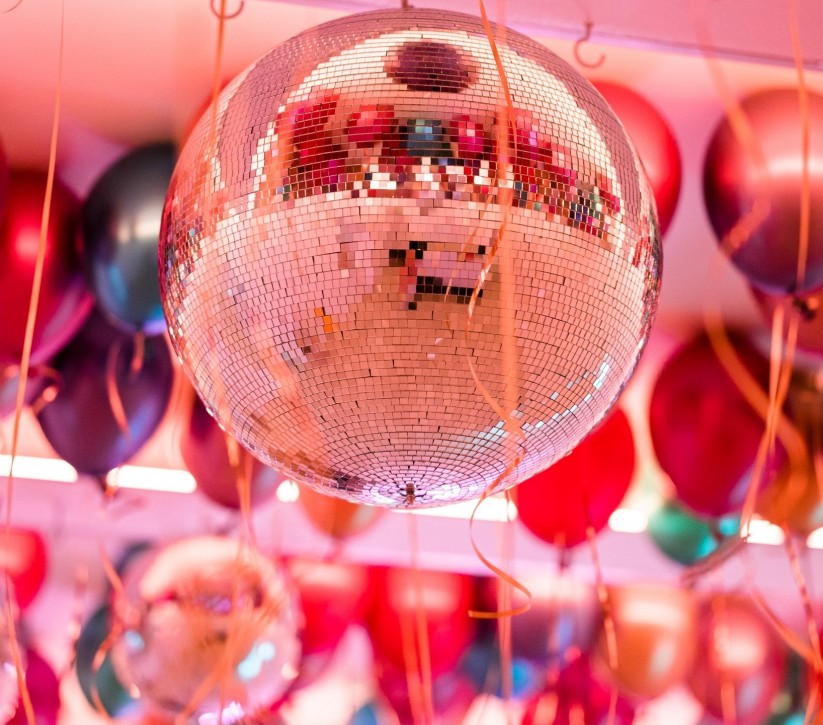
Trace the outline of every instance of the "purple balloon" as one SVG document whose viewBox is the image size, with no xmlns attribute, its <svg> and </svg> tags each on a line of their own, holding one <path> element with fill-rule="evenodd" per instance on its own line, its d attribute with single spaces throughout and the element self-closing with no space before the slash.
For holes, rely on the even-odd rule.
<svg viewBox="0 0 823 725">
<path fill-rule="evenodd" d="M 146 338 L 142 362 L 135 370 L 136 338 L 117 329 L 96 311 L 72 342 L 53 362 L 62 379 L 57 397 L 40 411 L 38 419 L 45 436 L 57 453 L 81 473 L 100 476 L 121 465 L 138 452 L 155 431 L 163 417 L 171 395 L 174 372 L 167 345 L 163 337 Z M 107 384 L 112 372 L 128 426 L 129 436 L 122 430 L 115 415 Z"/>
</svg>

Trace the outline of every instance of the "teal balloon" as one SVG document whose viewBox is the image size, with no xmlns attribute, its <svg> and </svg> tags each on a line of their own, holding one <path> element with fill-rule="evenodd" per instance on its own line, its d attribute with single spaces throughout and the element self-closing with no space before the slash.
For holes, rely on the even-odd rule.
<svg viewBox="0 0 823 725">
<path fill-rule="evenodd" d="M 354 714 L 349 724 L 350 725 L 381 725 L 374 704 L 370 703 L 367 703 L 357 710 Z"/>
<path fill-rule="evenodd" d="M 804 725 L 805 719 L 805 713 L 796 711 L 790 713 L 775 715 L 770 718 L 764 725 Z"/>
<path fill-rule="evenodd" d="M 92 694 L 92 669 L 95 656 L 108 635 L 110 628 L 110 612 L 107 606 L 101 606 L 83 626 L 76 645 L 76 672 L 82 690 L 90 705 L 95 706 Z M 107 653 L 97 673 L 97 689 L 102 704 L 109 716 L 115 717 L 124 715 L 138 708 L 137 700 L 131 696 L 115 674 L 109 655 Z"/>
<path fill-rule="evenodd" d="M 684 565 L 690 565 L 714 552 L 725 537 L 735 535 L 739 527 L 739 519 L 733 516 L 715 520 L 706 520 L 687 511 L 675 502 L 670 501 L 665 503 L 650 517 L 648 529 L 650 536 L 660 551 L 673 560 Z"/>
</svg>

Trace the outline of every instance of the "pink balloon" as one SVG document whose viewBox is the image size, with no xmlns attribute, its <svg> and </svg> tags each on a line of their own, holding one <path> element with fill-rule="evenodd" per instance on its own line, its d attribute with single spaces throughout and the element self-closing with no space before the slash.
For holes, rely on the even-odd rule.
<svg viewBox="0 0 823 725">
<path fill-rule="evenodd" d="M 628 88 L 614 83 L 596 81 L 592 83 L 606 100 L 624 125 L 645 169 L 656 202 L 661 235 L 667 231 L 675 211 L 681 186 L 682 172 L 681 158 L 675 137 L 668 123 L 658 110 L 644 98 Z"/>
<path fill-rule="evenodd" d="M 741 238 L 730 240 L 734 247 L 728 250 L 732 261 L 755 287 L 771 293 L 805 293 L 823 286 L 823 95 L 808 93 L 810 145 L 808 162 L 810 203 L 808 260 L 802 285 L 797 278 L 801 216 L 801 200 L 803 155 L 801 106 L 797 89 L 773 89 L 748 96 L 740 104 L 752 134 L 752 144 L 744 144 L 735 134 L 730 118 L 725 118 L 715 131 L 707 152 L 704 171 L 704 195 L 710 219 L 719 240 L 724 240 L 734 229 Z"/>
<path fill-rule="evenodd" d="M 779 693 L 785 677 L 786 651 L 776 631 L 750 600 L 738 595 L 723 594 L 703 600 L 699 610 L 697 643 L 700 655 L 688 680 L 692 692 L 711 715 L 723 722 L 723 688 L 725 683 L 733 695 L 735 715 L 734 722 L 738 725 L 759 725 L 768 718 L 774 697 Z"/>
<path fill-rule="evenodd" d="M 21 361 L 29 304 L 32 292 L 46 185 L 46 176 L 40 172 L 14 171 L 11 176 L 6 213 L 0 221 L 0 307 L 3 311 L 3 321 L 0 325 L 0 365 L 19 365 Z M 47 247 L 31 359 L 32 364 L 44 363 L 68 343 L 81 326 L 92 307 L 92 299 L 87 289 L 80 265 L 77 230 L 77 200 L 61 183 L 55 182 L 46 243 Z"/>
</svg>

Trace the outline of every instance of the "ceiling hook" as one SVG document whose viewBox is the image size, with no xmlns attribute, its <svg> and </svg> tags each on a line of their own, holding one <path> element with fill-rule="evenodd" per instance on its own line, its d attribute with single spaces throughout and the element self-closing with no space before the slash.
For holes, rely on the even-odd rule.
<svg viewBox="0 0 823 725">
<path fill-rule="evenodd" d="M 0 11 L 0 13 L 5 14 L 9 13 L 16 9 L 17 8 L 22 4 L 23 0 L 17 0 L 12 6 L 4 10 Z"/>
<path fill-rule="evenodd" d="M 596 60 L 592 62 L 583 59 L 580 53 L 580 49 L 583 44 L 589 42 L 593 26 L 592 22 L 588 20 L 584 22 L 584 34 L 575 42 L 573 50 L 575 59 L 578 64 L 589 69 L 595 69 L 600 67 L 605 61 L 605 54 L 601 53 L 600 57 Z"/>
<path fill-rule="evenodd" d="M 224 20 L 229 20 L 238 17 L 244 9 L 245 5 L 245 0 L 240 0 L 238 8 L 232 13 L 227 13 L 222 15 Z M 219 19 L 221 16 L 221 10 L 215 6 L 216 0 L 210 0 L 210 5 L 212 13 Z"/>
</svg>

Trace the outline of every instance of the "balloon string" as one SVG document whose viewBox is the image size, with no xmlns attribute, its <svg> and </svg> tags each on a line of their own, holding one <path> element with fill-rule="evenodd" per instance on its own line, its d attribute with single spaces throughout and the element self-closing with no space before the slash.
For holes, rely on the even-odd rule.
<svg viewBox="0 0 823 725">
<path fill-rule="evenodd" d="M 711 615 L 713 620 L 711 650 L 710 655 L 717 664 L 724 662 L 724 654 L 729 645 L 729 638 L 726 601 L 722 596 L 715 596 L 711 604 Z M 736 725 L 737 718 L 736 709 L 736 695 L 734 683 L 727 668 L 723 666 L 718 666 L 720 678 L 720 701 L 722 718 L 724 725 Z"/>
<path fill-rule="evenodd" d="M 417 648 L 421 689 L 421 702 L 424 716 L 427 723 L 433 722 L 433 703 L 432 680 L 431 657 L 425 608 L 424 609 L 422 576 L 419 563 L 419 541 L 416 516 L 412 514 L 409 518 L 409 532 L 415 591 L 415 608 L 414 631 Z"/>
<path fill-rule="evenodd" d="M 37 314 L 44 268 L 52 197 L 55 176 L 57 144 L 59 131 L 64 51 L 64 0 L 61 0 L 57 78 L 46 187 L 41 220 L 40 234 L 20 366 L 10 448 L 10 465 L 7 479 L 5 535 L 6 544 L 10 549 L 12 504 L 14 485 L 14 465 L 17 453 L 21 419 L 23 410 Z M 6 624 L 21 698 L 28 725 L 35 725 L 35 717 L 21 656 L 14 618 L 14 603 L 8 568 L 5 572 L 6 585 L 5 606 Z"/>
<path fill-rule="evenodd" d="M 105 379 L 107 395 L 110 409 L 118 427 L 128 441 L 133 440 L 128 419 L 120 392 L 117 376 L 117 367 L 121 350 L 121 340 L 116 340 L 108 350 L 105 369 Z"/>
<path fill-rule="evenodd" d="M 472 512 L 469 523 L 471 545 L 479 560 L 501 580 L 522 592 L 528 598 L 524 606 L 495 612 L 468 611 L 470 617 L 482 619 L 499 619 L 527 612 L 531 605 L 531 594 L 525 586 L 503 570 L 492 563 L 481 551 L 476 541 L 474 527 L 476 514 L 485 499 L 518 468 L 524 457 L 522 445 L 526 438 L 513 416 L 516 406 L 518 386 L 516 382 L 517 368 L 514 344 L 514 313 L 513 290 L 511 284 L 511 260 L 509 254 L 504 254 L 501 272 L 501 289 L 504 299 L 503 367 L 505 378 L 505 403 L 509 410 L 504 410 L 495 400 L 480 380 L 469 352 L 465 355 L 469 369 L 478 391 L 496 414 L 500 417 L 509 436 L 509 445 L 512 450 L 512 460 L 501 474 L 484 489 Z M 497 124 L 498 148 L 505 149 L 498 161 L 498 166 L 506 177 L 511 167 L 508 157 L 508 132 L 513 123 L 514 109 L 506 75 L 485 10 L 483 0 L 479 0 L 481 17 L 497 67 L 503 93 L 506 100 L 506 123 Z M 498 177 L 497 191 L 502 210 L 502 219 L 471 295 L 467 312 L 465 329 L 467 344 L 474 310 L 488 274 L 500 248 L 507 227 L 511 197 L 511 188 L 501 187 Z M 520 440 L 520 451 L 515 448 L 518 444 L 514 439 Z"/>
<path fill-rule="evenodd" d="M 808 90 L 806 83 L 796 0 L 787 0 L 789 15 L 789 24 L 792 48 L 798 79 L 798 96 L 802 128 L 802 157 L 801 180 L 800 213 L 797 272 L 797 289 L 804 288 L 809 245 L 811 201 L 810 176 L 810 170 L 809 166 L 811 135 Z"/>
<path fill-rule="evenodd" d="M 513 697 L 513 664 L 512 641 L 512 623 L 510 617 L 503 617 L 497 620 L 500 650 L 501 670 L 501 689 L 504 702 L 507 706 Z M 507 570 L 511 570 L 513 565 L 514 531 L 510 517 L 511 501 L 510 491 L 505 491 L 506 511 L 506 520 L 498 525 L 501 543 L 503 567 Z M 498 611 L 506 611 L 512 608 L 512 586 L 503 580 L 498 580 Z M 507 707 L 506 711 L 508 720 L 509 714 Z"/>
<path fill-rule="evenodd" d="M 400 625 L 400 631 L 409 701 L 412 712 L 412 718 L 415 723 L 424 723 L 424 711 L 421 681 L 414 638 L 414 625 L 409 619 L 408 612 L 401 610 Z"/>
<path fill-rule="evenodd" d="M 593 526 L 588 522 L 586 529 L 586 536 L 592 559 L 595 575 L 596 588 L 603 618 L 603 623 L 607 649 L 607 659 L 609 667 L 613 673 L 616 673 L 619 665 L 616 626 L 612 611 L 610 596 L 604 581 L 602 566 L 596 542 L 596 532 Z M 618 692 L 616 682 L 612 682 L 610 693 L 609 711 L 607 725 L 614 725 L 616 721 L 616 712 Z"/>
<path fill-rule="evenodd" d="M 84 610 L 84 602 L 89 582 L 89 571 L 86 565 L 78 564 L 75 568 L 75 574 L 69 622 L 66 629 L 67 636 L 68 650 L 71 654 L 70 659 L 58 675 L 58 679 L 61 683 L 63 679 L 74 666 L 77 659 L 77 643 L 81 635 Z"/>
<path fill-rule="evenodd" d="M 816 657 L 808 643 L 801 638 L 792 629 L 785 625 L 770 607 L 762 593 L 755 586 L 751 593 L 752 598 L 771 625 L 781 638 L 786 645 L 813 668 Z"/>
<path fill-rule="evenodd" d="M 814 660 L 813 665 L 816 677 L 823 677 L 823 657 L 821 657 L 821 645 L 813 608 L 806 581 L 800 563 L 795 544 L 788 526 L 784 524 L 783 528 L 785 549 L 789 560 L 791 569 L 801 600 L 805 617 Z"/>
</svg>

